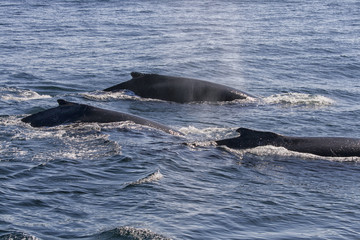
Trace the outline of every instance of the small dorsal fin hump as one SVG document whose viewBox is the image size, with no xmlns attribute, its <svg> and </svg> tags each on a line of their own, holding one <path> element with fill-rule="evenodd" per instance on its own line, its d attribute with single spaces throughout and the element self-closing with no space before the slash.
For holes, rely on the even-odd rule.
<svg viewBox="0 0 360 240">
<path fill-rule="evenodd" d="M 136 72 L 131 72 L 132 79 L 133 78 L 137 78 L 141 77 L 145 75 L 144 73 Z"/>
<path fill-rule="evenodd" d="M 60 106 L 71 105 L 75 105 L 76 103 L 65 101 L 67 100 L 62 99 L 58 99 L 57 101 L 59 105 Z"/>
<path fill-rule="evenodd" d="M 279 137 L 279 135 L 275 133 L 271 132 L 260 131 L 244 128 L 239 128 L 235 131 L 239 132 L 241 137 L 260 138 L 265 138 L 269 139 L 270 138 L 274 138 Z"/>
</svg>

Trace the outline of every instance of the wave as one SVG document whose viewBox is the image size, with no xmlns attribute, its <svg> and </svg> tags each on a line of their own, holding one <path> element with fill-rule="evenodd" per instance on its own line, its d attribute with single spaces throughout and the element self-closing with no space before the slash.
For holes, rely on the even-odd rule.
<svg viewBox="0 0 360 240">
<path fill-rule="evenodd" d="M 334 100 L 331 99 L 324 96 L 318 95 L 309 94 L 301 93 L 284 93 L 282 94 L 278 94 L 272 95 L 268 97 L 263 98 L 262 101 L 266 104 L 278 104 L 296 106 L 326 106 L 334 104 Z"/>
<path fill-rule="evenodd" d="M 148 175 L 147 176 L 137 180 L 128 184 L 127 183 L 127 187 L 146 183 L 150 183 L 156 181 L 158 181 L 163 178 L 163 176 L 160 172 L 160 170 L 155 171 L 155 172 Z"/>
<path fill-rule="evenodd" d="M 20 79 L 33 80 L 39 79 L 38 77 L 32 74 L 24 72 L 19 72 L 21 73 L 12 74 L 11 76 L 16 79 Z"/>
<path fill-rule="evenodd" d="M 150 230 L 141 228 L 137 228 L 128 226 L 123 226 L 110 230 L 106 231 L 96 235 L 93 239 L 101 239 L 105 240 L 116 239 L 139 240 L 170 240 L 170 238 L 164 236 L 153 232 Z"/>
<path fill-rule="evenodd" d="M 40 99 L 51 98 L 51 96 L 47 95 L 41 95 L 36 92 L 29 90 L 20 89 L 7 87 L 1 87 L 0 90 L 0 100 L 9 101 L 16 101 L 18 102 L 31 100 L 36 99 Z"/>
</svg>

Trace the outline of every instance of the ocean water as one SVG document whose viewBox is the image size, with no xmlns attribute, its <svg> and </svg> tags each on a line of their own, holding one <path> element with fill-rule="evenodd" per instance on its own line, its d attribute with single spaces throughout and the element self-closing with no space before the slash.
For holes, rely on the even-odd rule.
<svg viewBox="0 0 360 240">
<path fill-rule="evenodd" d="M 309 239 L 359 239 L 360 225 L 360 158 L 326 158 L 308 154 L 301 154 L 269 146 L 239 151 L 215 146 L 214 140 L 234 136 L 238 126 L 296 136 L 339 136 L 360 138 L 360 2 L 355 0 L 327 0 L 323 1 L 271 0 L 147 1 L 87 0 L 1 0 L 0 5 L 0 223 L 0 239 Z M 130 79 L 131 71 L 196 78 L 230 86 L 257 96 L 256 100 L 247 102 L 179 104 L 140 98 L 126 92 L 106 93 L 100 90 Z M 93 124 L 73 124 L 48 128 L 34 128 L 19 121 L 24 116 L 56 106 L 59 98 L 132 114 L 163 123 L 184 133 L 184 137 L 173 136 L 153 129 L 129 123 Z"/>
</svg>

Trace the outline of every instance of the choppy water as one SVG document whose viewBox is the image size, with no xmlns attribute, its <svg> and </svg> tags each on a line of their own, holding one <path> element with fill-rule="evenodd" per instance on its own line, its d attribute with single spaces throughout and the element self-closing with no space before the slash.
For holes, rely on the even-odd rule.
<svg viewBox="0 0 360 240">
<path fill-rule="evenodd" d="M 360 230 L 359 158 L 326 158 L 291 152 L 281 148 L 267 147 L 238 151 L 213 146 L 212 140 L 232 136 L 239 126 L 297 136 L 335 136 L 360 137 L 359 77 L 360 73 L 360 4 L 357 0 L 295 1 L 276 0 L 270 1 L 137 1 L 5 0 L 0 2 L 0 197 L 0 239 L 281 239 L 358 239 Z M 122 93 L 105 93 L 100 90 L 129 79 L 132 71 L 197 78 L 227 85 L 260 97 L 256 102 L 220 104 L 177 104 L 140 98 Z M 170 126 L 184 133 L 185 137 L 181 138 L 130 123 L 96 124 L 81 124 L 35 129 L 19 120 L 26 115 L 56 106 L 59 98 L 138 115 Z"/>
</svg>

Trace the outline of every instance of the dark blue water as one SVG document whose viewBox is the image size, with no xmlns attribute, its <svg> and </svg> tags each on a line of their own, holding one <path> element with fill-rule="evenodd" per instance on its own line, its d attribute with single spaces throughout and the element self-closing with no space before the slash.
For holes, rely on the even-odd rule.
<svg viewBox="0 0 360 240">
<path fill-rule="evenodd" d="M 308 154 L 301 154 L 270 146 L 238 151 L 213 146 L 212 140 L 233 136 L 236 128 L 245 127 L 296 136 L 333 136 L 360 137 L 360 82 L 360 4 L 357 0 L 295 1 L 276 0 L 270 1 L 154 1 L 4 0 L 0 2 L 0 213 L 0 239 L 302 239 L 358 239 L 360 230 L 360 158 L 326 158 Z M 179 104 L 143 99 L 123 93 L 105 93 L 100 90 L 129 79 L 132 71 L 198 78 L 234 87 L 258 97 L 254 102 L 221 104 Z M 23 116 L 56 106 L 59 98 L 137 115 L 171 126 L 186 135 L 182 138 L 130 123 L 96 124 L 78 124 L 36 129 L 19 121 Z"/>
</svg>

